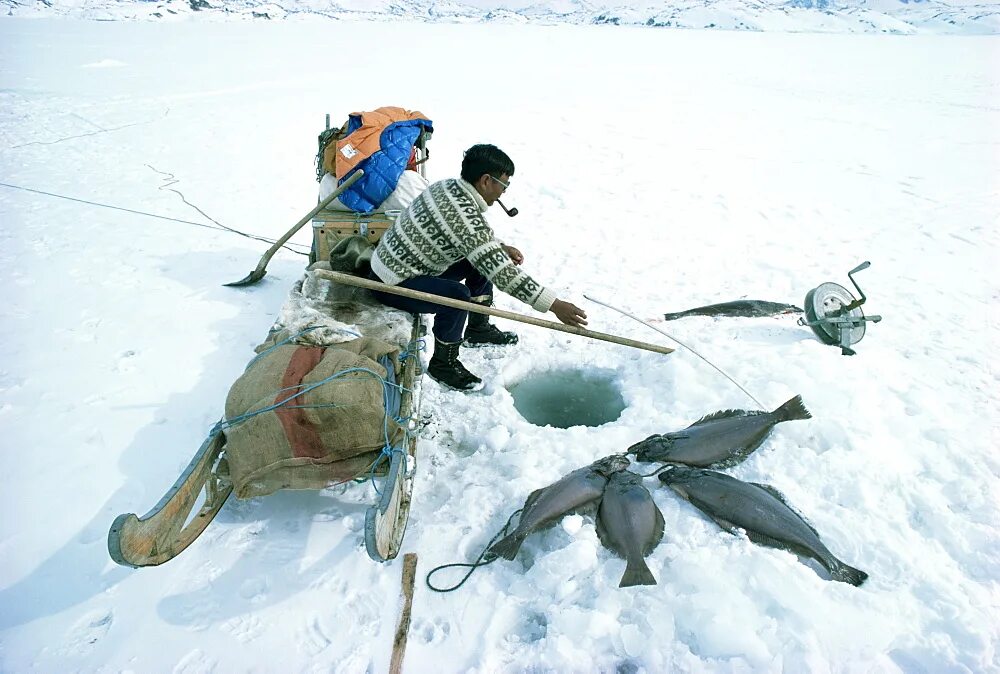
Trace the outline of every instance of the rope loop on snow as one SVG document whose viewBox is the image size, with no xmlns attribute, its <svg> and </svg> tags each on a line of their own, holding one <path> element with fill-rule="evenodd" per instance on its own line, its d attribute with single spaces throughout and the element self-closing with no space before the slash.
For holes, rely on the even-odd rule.
<svg viewBox="0 0 1000 674">
<path fill-rule="evenodd" d="M 473 563 L 454 563 L 442 565 L 434 568 L 426 575 L 425 582 L 429 589 L 436 592 L 443 593 L 454 591 L 463 585 L 477 568 L 490 564 L 500 558 L 494 553 L 489 552 L 489 548 L 501 538 L 509 533 L 510 526 L 515 516 L 522 512 L 523 508 L 514 512 L 507 521 L 503 528 L 493 537 Z M 446 588 L 434 586 L 431 582 L 431 576 L 442 570 L 455 567 L 469 567 L 468 571 L 465 575 L 456 585 Z"/>
</svg>

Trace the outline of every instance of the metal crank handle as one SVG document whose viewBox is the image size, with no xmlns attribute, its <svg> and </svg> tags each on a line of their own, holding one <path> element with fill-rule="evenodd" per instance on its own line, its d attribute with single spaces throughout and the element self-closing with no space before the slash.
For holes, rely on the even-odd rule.
<svg viewBox="0 0 1000 674">
<path fill-rule="evenodd" d="M 870 261 L 865 261 L 856 267 L 848 273 L 849 278 L 857 290 L 861 298 L 844 307 L 844 311 L 848 312 L 864 304 L 867 298 L 856 281 L 853 277 L 854 274 L 862 270 L 867 269 L 870 265 Z"/>
</svg>

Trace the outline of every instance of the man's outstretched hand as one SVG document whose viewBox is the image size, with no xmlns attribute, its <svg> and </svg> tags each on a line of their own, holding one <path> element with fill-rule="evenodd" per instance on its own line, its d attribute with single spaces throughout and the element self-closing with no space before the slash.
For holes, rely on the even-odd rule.
<svg viewBox="0 0 1000 674">
<path fill-rule="evenodd" d="M 550 309 L 562 323 L 573 326 L 582 328 L 587 325 L 586 314 L 583 310 L 571 303 L 557 299 L 553 303 Z"/>
<path fill-rule="evenodd" d="M 524 257 L 520 250 L 515 247 L 504 244 L 501 244 L 503 249 L 511 260 L 516 265 L 520 265 L 524 262 Z"/>
</svg>

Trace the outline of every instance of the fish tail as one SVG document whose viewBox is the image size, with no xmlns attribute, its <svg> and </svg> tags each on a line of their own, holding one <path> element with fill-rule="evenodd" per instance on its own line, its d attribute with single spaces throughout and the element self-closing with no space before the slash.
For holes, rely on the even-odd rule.
<svg viewBox="0 0 1000 674">
<path fill-rule="evenodd" d="M 508 560 L 513 560 L 516 556 L 525 538 L 521 536 L 516 532 L 506 536 L 489 548 L 489 551 Z"/>
<path fill-rule="evenodd" d="M 795 420 L 800 420 L 812 418 L 812 415 L 804 405 L 801 395 L 796 395 L 778 408 L 774 412 L 782 421 Z"/>
<path fill-rule="evenodd" d="M 868 573 L 835 559 L 829 565 L 828 570 L 833 580 L 848 583 L 854 586 L 860 586 L 868 577 Z"/>
<path fill-rule="evenodd" d="M 669 321 L 678 319 L 684 317 L 689 313 L 686 310 L 681 312 L 671 313 L 664 313 L 664 319 Z"/>
<path fill-rule="evenodd" d="M 636 560 L 628 560 L 626 568 L 620 582 L 619 587 L 627 587 L 639 585 L 656 585 L 657 581 L 648 567 L 643 558 L 640 557 Z"/>
</svg>

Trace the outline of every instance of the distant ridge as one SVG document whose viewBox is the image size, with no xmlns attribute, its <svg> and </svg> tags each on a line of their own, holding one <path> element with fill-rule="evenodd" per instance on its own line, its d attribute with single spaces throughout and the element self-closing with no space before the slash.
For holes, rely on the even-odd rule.
<svg viewBox="0 0 1000 674">
<path fill-rule="evenodd" d="M 673 28 L 825 33 L 945 34 L 1000 34 L 1000 6 L 992 0 L 662 0 L 631 6 L 579 0 L 543 0 L 534 4 L 477 0 L 475 5 L 446 0 L 209 0 L 0 0 L 0 15 L 24 17 L 62 16 L 94 20 L 130 21 L 215 20 L 292 20 L 315 17 L 346 21 L 408 21 L 438 23 L 500 23 L 644 26 L 654 28 Z"/>
</svg>

